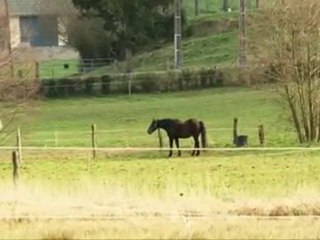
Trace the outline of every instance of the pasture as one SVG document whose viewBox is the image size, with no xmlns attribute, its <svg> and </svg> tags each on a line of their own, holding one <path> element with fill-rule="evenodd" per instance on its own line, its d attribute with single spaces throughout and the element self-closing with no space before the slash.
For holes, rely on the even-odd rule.
<svg viewBox="0 0 320 240">
<path fill-rule="evenodd" d="M 320 165 L 318 152 L 281 151 L 249 152 L 203 152 L 200 157 L 190 157 L 190 152 L 183 152 L 181 157 L 167 158 L 167 152 L 124 152 L 120 150 L 112 152 L 99 151 L 93 160 L 91 151 L 43 150 L 23 150 L 24 159 L 21 165 L 19 183 L 16 189 L 12 183 L 11 152 L 2 150 L 0 156 L 0 231 L 3 238 L 63 239 L 96 238 L 198 239 L 229 238 L 254 239 L 260 238 L 279 239 L 296 239 L 315 238 L 320 236 L 320 221 L 315 217 L 320 215 L 319 209 Z M 192 117 L 202 119 L 208 128 L 209 147 L 219 147 L 232 146 L 232 119 L 238 116 L 240 123 L 240 133 L 249 134 L 249 146 L 258 146 L 257 128 L 260 123 L 265 125 L 267 146 L 294 146 L 295 139 L 276 96 L 270 92 L 243 88 L 224 88 L 164 94 L 123 96 L 112 96 L 104 98 L 80 98 L 34 102 L 32 112 L 22 114 L 15 124 L 21 128 L 23 146 L 54 147 L 66 147 L 71 146 L 90 147 L 90 127 L 93 122 L 98 127 L 98 147 L 158 147 L 157 135 L 147 135 L 147 129 L 152 119 L 169 117 L 185 119 Z M 14 134 L 7 138 L 3 145 L 14 145 Z M 191 139 L 182 141 L 182 147 L 191 147 Z M 52 140 L 58 131 L 58 143 Z M 164 143 L 167 147 L 167 137 L 163 134 Z M 281 219 L 275 217 L 289 217 Z"/>
<path fill-rule="evenodd" d="M 23 146 L 36 146 L 59 147 L 76 146 L 87 147 L 91 146 L 90 130 L 92 124 L 97 124 L 97 141 L 99 147 L 158 147 L 157 134 L 147 135 L 147 129 L 153 118 L 177 118 L 181 119 L 196 118 L 203 120 L 208 130 L 209 147 L 219 147 L 232 146 L 232 129 L 234 116 L 239 118 L 239 134 L 249 134 L 249 146 L 258 146 L 258 125 L 264 124 L 266 132 L 266 146 L 291 146 L 296 143 L 295 135 L 287 121 L 286 116 L 278 102 L 278 98 L 272 92 L 242 88 L 224 88 L 216 89 L 149 95 L 134 95 L 130 97 L 122 95 L 103 98 L 80 98 L 53 100 L 34 103 L 32 112 L 26 115 L 22 115 L 20 119 L 16 124 L 21 126 Z M 6 140 L 6 146 L 15 142 L 14 134 Z M 191 146 L 191 140 L 183 140 L 182 146 L 187 147 Z M 165 133 L 162 138 L 167 142 Z M 58 140 L 55 144 L 55 132 Z"/>
</svg>

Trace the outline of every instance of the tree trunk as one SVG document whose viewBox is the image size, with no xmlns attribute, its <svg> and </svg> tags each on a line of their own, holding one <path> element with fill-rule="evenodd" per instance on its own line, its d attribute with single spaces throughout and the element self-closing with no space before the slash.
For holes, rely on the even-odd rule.
<svg viewBox="0 0 320 240">
<path fill-rule="evenodd" d="M 296 130 L 298 137 L 300 143 L 306 142 L 305 141 L 305 139 L 303 133 L 302 133 L 300 124 L 298 116 L 297 109 L 295 107 L 294 103 L 290 94 L 290 92 L 288 86 L 285 86 L 285 90 L 287 101 L 289 105 L 289 106 L 292 116 L 294 124 L 294 126 Z"/>
</svg>

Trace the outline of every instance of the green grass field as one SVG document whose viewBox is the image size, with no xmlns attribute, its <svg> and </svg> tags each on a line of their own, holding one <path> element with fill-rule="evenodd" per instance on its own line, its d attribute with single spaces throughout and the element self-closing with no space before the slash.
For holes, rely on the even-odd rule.
<svg viewBox="0 0 320 240">
<path fill-rule="evenodd" d="M 92 161 L 90 152 L 80 152 L 74 153 L 63 151 L 48 151 L 46 152 L 24 151 L 24 157 L 25 161 L 22 166 L 20 180 L 23 185 L 45 185 L 53 191 L 67 192 L 76 194 L 84 190 L 89 185 L 98 188 L 105 186 L 106 190 L 121 189 L 127 196 L 138 196 L 142 198 L 172 198 L 179 197 L 181 193 L 187 198 L 203 196 L 222 201 L 227 200 L 236 202 L 240 199 L 257 199 L 264 200 L 270 198 L 274 199 L 294 196 L 303 190 L 316 191 L 320 186 L 320 163 L 318 154 L 296 153 L 285 153 L 231 154 L 204 153 L 201 157 L 193 158 L 185 155 L 180 158 L 174 157 L 169 160 L 166 153 L 143 154 L 105 153 L 98 153 L 98 158 Z M 1 183 L 11 183 L 11 165 L 9 161 L 0 161 Z"/>
<path fill-rule="evenodd" d="M 99 147 L 158 147 L 157 134 L 148 135 L 146 131 L 153 118 L 178 118 L 182 119 L 195 118 L 203 120 L 208 130 L 209 147 L 219 147 L 230 146 L 232 142 L 233 117 L 239 118 L 239 134 L 247 134 L 249 138 L 249 146 L 258 146 L 258 125 L 264 124 L 266 133 L 266 146 L 289 146 L 296 145 L 295 135 L 291 128 L 281 107 L 278 103 L 277 98 L 271 91 L 253 90 L 242 88 L 221 88 L 196 91 L 181 92 L 165 94 L 123 96 L 113 96 L 102 98 L 81 98 L 54 100 L 48 100 L 44 102 L 35 103 L 32 113 L 21 119 L 20 123 L 23 139 L 23 145 L 28 146 L 90 146 L 91 142 L 90 137 L 91 124 L 96 124 L 98 129 L 97 138 Z M 182 140 L 182 146 L 191 146 L 191 140 Z M 5 144 L 12 144 L 16 141 L 12 138 L 8 138 Z M 166 144 L 167 139 L 164 133 L 163 136 Z"/>
<path fill-rule="evenodd" d="M 91 124 L 96 124 L 98 129 L 97 138 L 98 147 L 158 147 L 158 134 L 148 135 L 146 131 L 153 118 L 177 118 L 182 119 L 195 118 L 203 120 L 208 130 L 209 147 L 232 147 L 232 126 L 234 117 L 239 118 L 239 134 L 249 134 L 249 146 L 259 146 L 258 137 L 258 125 L 264 124 L 266 133 L 266 146 L 298 146 L 295 136 L 279 103 L 277 96 L 267 89 L 229 88 L 221 88 L 163 94 L 123 96 L 113 96 L 101 98 L 79 98 L 59 100 L 50 100 L 34 103 L 32 112 L 21 115 L 20 122 L 23 146 L 56 147 L 91 147 Z M 195 160 L 189 157 L 190 152 L 184 152 L 181 160 L 167 161 L 167 152 L 126 153 L 116 152 L 110 153 L 98 152 L 98 162 L 93 161 L 92 170 L 102 181 L 113 183 L 120 179 L 124 180 L 124 184 L 132 183 L 135 187 L 147 180 L 147 190 L 157 186 L 155 190 L 161 192 L 168 181 L 175 181 L 174 177 L 179 176 L 177 182 L 185 180 L 193 190 L 209 193 L 214 196 L 219 196 L 230 189 L 234 193 L 248 192 L 249 194 L 266 196 L 280 194 L 294 193 L 300 186 L 315 184 L 319 176 L 315 174 L 307 175 L 309 170 L 314 173 L 319 171 L 318 166 L 319 162 L 311 156 L 307 157 L 296 152 L 228 153 L 207 152 Z M 25 152 L 27 158 L 38 160 L 26 168 L 28 178 L 40 173 L 39 179 L 45 177 L 60 184 L 79 180 L 86 171 L 88 158 L 91 159 L 91 152 L 81 151 L 68 152 L 62 150 L 47 156 L 45 152 Z M 192 147 L 193 139 L 181 140 L 182 147 Z M 15 133 L 3 145 L 15 145 Z M 163 131 L 164 146 L 168 147 L 168 139 Z M 5 171 L 10 171 L 10 164 L 6 163 Z M 269 193 L 264 187 L 272 186 Z M 263 173 L 263 169 L 268 169 L 268 173 Z M 9 172 L 2 175 L 8 177 Z M 175 191 L 180 187 L 174 186 Z M 216 183 L 211 184 L 208 179 Z"/>
<path fill-rule="evenodd" d="M 61 78 L 75 74 L 79 73 L 79 60 L 75 59 L 70 59 L 68 60 L 51 60 L 43 62 L 40 65 L 39 73 L 41 78 L 44 79 L 54 79 Z M 68 66 L 68 68 L 63 67 L 66 63 Z"/>
</svg>

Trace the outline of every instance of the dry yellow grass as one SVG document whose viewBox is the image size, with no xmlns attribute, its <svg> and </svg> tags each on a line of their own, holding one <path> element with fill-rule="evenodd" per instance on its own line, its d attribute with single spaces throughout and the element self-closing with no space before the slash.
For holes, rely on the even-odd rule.
<svg viewBox="0 0 320 240">
<path fill-rule="evenodd" d="M 73 220 L 61 221 L 27 221 L 15 222 L 9 221 L 0 223 L 1 237 L 8 239 L 15 239 L 19 238 L 28 239 L 113 239 L 315 239 L 320 237 L 320 220 L 314 219 L 270 220 L 248 219 L 247 220 L 227 219 L 215 220 L 217 219 L 168 219 L 164 218 L 150 219 L 146 218 L 142 219 L 130 218 L 116 221 L 112 220 L 96 221 L 97 220 L 88 221 L 77 221 Z"/>
<path fill-rule="evenodd" d="M 99 187 L 88 181 L 84 180 L 78 183 L 81 187 L 75 189 L 66 187 L 46 188 L 45 183 L 34 183 L 29 186 L 20 184 L 16 190 L 10 185 L 0 187 L 0 209 L 1 217 L 0 226 L 1 238 L 10 239 L 94 239 L 166 239 L 267 239 L 314 239 L 320 236 L 320 218 L 311 215 L 320 215 L 320 199 L 317 190 L 301 190 L 294 195 L 285 198 L 253 199 L 246 197 L 235 199 L 214 199 L 207 195 L 177 196 L 169 194 L 160 198 L 147 198 L 130 194 L 121 188 Z M 281 219 L 265 218 L 267 216 L 294 216 L 304 215 L 304 217 L 286 218 Z M 245 218 L 249 215 L 254 216 L 253 218 Z"/>
<path fill-rule="evenodd" d="M 140 196 L 127 191 L 125 188 L 105 186 L 98 186 L 86 180 L 81 180 L 77 189 L 72 188 L 75 186 L 65 187 L 53 187 L 47 188 L 45 183 L 32 184 L 28 186 L 20 184 L 16 190 L 10 185 L 0 187 L 0 217 L 17 218 L 64 218 L 68 217 L 83 218 L 106 218 L 111 217 L 119 218 L 149 216 L 150 217 L 168 217 L 172 218 L 184 216 L 189 217 L 243 216 L 320 216 L 320 198 L 317 190 L 312 190 L 302 189 L 293 195 L 281 198 L 272 197 L 266 198 L 253 198 L 244 195 L 237 198 L 218 199 L 206 194 L 189 194 L 188 196 L 177 194 L 173 191 L 168 190 L 167 194 L 160 197 L 152 197 Z"/>
</svg>

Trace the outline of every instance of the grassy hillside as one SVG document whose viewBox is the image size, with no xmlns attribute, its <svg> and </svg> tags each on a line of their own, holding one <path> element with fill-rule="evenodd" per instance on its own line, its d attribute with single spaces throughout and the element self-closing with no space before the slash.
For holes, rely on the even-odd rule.
<svg viewBox="0 0 320 240">
<path fill-rule="evenodd" d="M 237 56 L 238 34 L 236 30 L 232 30 L 219 33 L 215 33 L 206 26 L 202 30 L 198 29 L 195 36 L 184 39 L 182 44 L 183 64 L 183 68 L 197 68 L 217 66 L 231 66 L 236 64 Z M 174 53 L 173 44 L 171 43 L 150 52 L 145 52 L 135 55 L 132 61 L 134 71 L 163 71 L 174 68 Z M 40 75 L 43 79 L 50 78 L 59 78 L 75 74 L 78 72 L 78 61 L 74 60 L 57 61 L 51 61 L 42 63 L 40 69 Z M 121 73 L 125 72 L 125 63 L 118 63 L 118 64 L 100 68 L 86 75 L 93 76 L 109 73 Z M 216 21 L 208 20 L 206 17 L 202 20 L 194 21 L 194 25 L 198 27 L 202 25 L 202 21 L 205 23 L 216 23 Z M 69 64 L 69 68 L 65 69 L 63 64 Z"/>
<path fill-rule="evenodd" d="M 195 38 L 191 37 L 184 40 L 182 45 L 183 63 L 183 68 L 197 68 L 217 66 L 230 66 L 236 64 L 237 54 L 237 32 L 235 31 L 228 32 L 217 34 L 213 34 L 209 36 L 204 36 Z M 132 62 L 134 71 L 138 72 L 143 71 L 163 71 L 174 68 L 173 64 L 174 62 L 174 51 L 172 43 L 160 48 L 160 49 L 139 54 L 134 57 Z M 88 74 L 88 76 L 92 76 L 110 73 L 121 73 L 125 72 L 125 63 L 121 63 L 116 66 L 104 67 L 98 69 Z"/>
<path fill-rule="evenodd" d="M 239 14 L 238 10 L 239 0 L 229 0 L 232 13 L 227 13 L 222 11 L 222 0 L 199 0 L 200 15 L 194 16 L 194 0 L 184 0 L 183 6 L 187 14 L 187 23 L 189 28 L 193 30 L 191 36 L 183 38 L 183 67 L 188 68 L 209 67 L 213 65 L 232 65 L 236 63 L 238 50 L 238 40 L 237 23 Z M 172 42 L 161 46 L 156 50 L 147 50 L 136 55 L 133 59 L 133 67 L 134 71 L 147 71 L 172 69 L 174 60 L 173 43 L 173 37 Z M 70 61 L 51 61 L 41 64 L 40 71 L 41 78 L 57 78 L 67 76 L 78 73 L 77 61 L 72 60 Z M 125 71 L 125 63 L 120 63 L 112 66 L 101 68 L 89 75 L 98 75 L 108 73 L 117 73 Z M 247 6 L 249 10 L 255 10 L 255 0 L 247 0 Z M 273 1 L 261 1 L 260 6 L 263 7 L 272 5 Z M 70 65 L 69 69 L 64 69 L 64 62 Z"/>
<path fill-rule="evenodd" d="M 220 13 L 222 12 L 223 4 L 223 0 L 199 0 L 199 13 L 202 15 L 206 15 Z M 184 0 L 183 2 L 183 6 L 189 18 L 193 18 L 195 13 L 194 6 L 194 0 Z M 238 11 L 239 7 L 239 0 L 229 0 L 229 5 L 232 11 Z M 256 1 L 254 0 L 247 0 L 247 7 L 249 10 L 255 8 L 255 5 Z"/>
<path fill-rule="evenodd" d="M 237 19 L 238 13 L 227 14 L 220 12 L 211 14 L 203 14 L 197 17 L 188 20 L 188 25 L 192 32 L 191 36 L 183 38 L 182 52 L 183 56 L 183 68 L 190 68 L 209 67 L 215 65 L 231 65 L 235 63 L 237 58 Z M 138 53 L 133 57 L 133 67 L 134 71 L 148 71 L 173 69 L 174 57 L 173 42 L 160 46 L 155 50 Z M 78 61 L 73 60 L 58 61 L 55 60 L 44 62 L 40 66 L 40 76 L 43 78 L 59 78 L 72 75 L 78 73 Z M 88 75 L 98 75 L 108 73 L 123 73 L 125 70 L 125 63 L 121 63 L 100 68 Z M 64 68 L 64 64 L 68 64 L 70 68 Z"/>
</svg>

